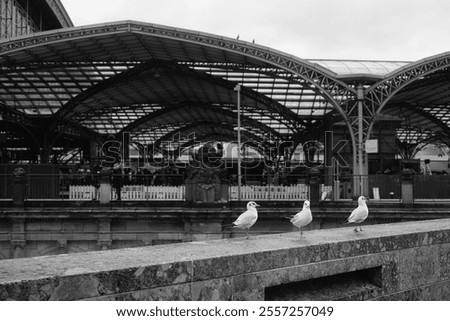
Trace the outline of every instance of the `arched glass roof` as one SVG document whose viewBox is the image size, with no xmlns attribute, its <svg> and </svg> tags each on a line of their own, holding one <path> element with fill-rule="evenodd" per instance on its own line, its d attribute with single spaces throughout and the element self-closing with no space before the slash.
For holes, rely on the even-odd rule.
<svg viewBox="0 0 450 321">
<path fill-rule="evenodd" d="M 186 144 L 193 130 L 203 137 L 230 140 L 237 125 L 236 84 L 242 85 L 241 95 L 243 126 L 249 137 L 264 140 L 269 136 L 281 140 L 299 137 L 338 115 L 334 99 L 341 102 L 355 97 L 351 95 L 356 80 L 377 82 L 407 66 L 410 62 L 330 60 L 303 60 L 268 48 L 238 40 L 168 27 L 130 21 L 64 29 L 0 41 L 0 108 L 4 120 L 13 120 L 31 127 L 37 133 L 52 137 L 52 130 L 63 135 L 84 135 L 89 140 L 93 134 L 104 137 L 130 131 L 132 140 L 144 144 L 150 144 L 178 134 L 180 143 Z M 449 71 L 443 68 L 400 90 L 385 108 L 384 113 L 409 120 L 403 127 L 426 128 L 429 132 L 447 130 L 450 118 Z"/>
<path fill-rule="evenodd" d="M 33 36 L 17 38 L 12 41 L 0 41 L 0 99 L 7 108 L 31 119 L 46 119 L 46 123 L 56 127 L 62 119 L 65 125 L 71 122 L 80 125 L 100 135 L 119 134 L 124 130 L 136 131 L 131 136 L 141 143 L 149 144 L 189 126 L 193 129 L 196 122 L 224 125 L 230 128 L 236 127 L 236 83 L 241 85 L 243 128 L 263 140 L 270 134 L 281 139 L 300 132 L 333 111 L 333 106 L 322 94 L 313 79 L 303 79 L 280 65 L 291 61 L 302 68 L 310 68 L 315 75 L 329 77 L 333 74 L 323 68 L 264 47 L 236 40 L 166 27 L 127 21 L 109 24 L 65 29 L 57 32 L 38 33 Z"/>
</svg>

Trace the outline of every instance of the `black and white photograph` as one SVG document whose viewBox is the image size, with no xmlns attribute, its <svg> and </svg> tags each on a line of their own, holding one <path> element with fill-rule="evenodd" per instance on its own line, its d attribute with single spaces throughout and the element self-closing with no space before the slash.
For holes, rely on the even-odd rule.
<svg viewBox="0 0 450 321">
<path fill-rule="evenodd" d="M 179 318 L 276 319 L 307 317 L 342 320 L 439 316 L 450 297 L 450 23 L 450 2 L 443 0 L 227 0 L 0 0 L 0 302 L 8 320 L 16 317 L 17 310 L 36 320 L 61 320 L 63 312 L 74 319 L 109 320 L 140 317 L 162 320 Z"/>
</svg>

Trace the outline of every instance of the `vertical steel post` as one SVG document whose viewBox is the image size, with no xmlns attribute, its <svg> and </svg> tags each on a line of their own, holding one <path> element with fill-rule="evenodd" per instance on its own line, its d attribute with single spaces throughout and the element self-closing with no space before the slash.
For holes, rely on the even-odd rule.
<svg viewBox="0 0 450 321">
<path fill-rule="evenodd" d="M 241 120 L 240 116 L 241 112 L 240 99 L 240 95 L 241 85 L 237 84 L 234 89 L 237 93 L 237 129 L 238 149 L 238 201 L 242 200 L 241 199 Z"/>
<path fill-rule="evenodd" d="M 359 85 L 357 89 L 358 94 L 358 164 L 358 173 L 359 177 L 358 177 L 360 194 L 362 194 L 362 183 L 363 167 L 362 169 L 363 163 L 363 93 L 363 89 L 361 85 Z"/>
<path fill-rule="evenodd" d="M 354 196 L 364 195 L 368 192 L 367 189 L 366 165 L 367 165 L 365 161 L 366 157 L 364 148 L 364 137 L 363 133 L 364 129 L 364 88 L 362 85 L 358 85 L 357 90 L 358 112 L 358 127 L 357 160 L 358 163 L 356 171 L 357 177 L 357 183 L 358 189 L 355 185 L 355 191 Z"/>
</svg>

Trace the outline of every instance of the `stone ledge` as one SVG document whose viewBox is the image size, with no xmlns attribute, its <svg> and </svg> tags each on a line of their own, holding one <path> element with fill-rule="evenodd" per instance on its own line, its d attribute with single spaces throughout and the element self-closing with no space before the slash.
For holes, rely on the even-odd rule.
<svg viewBox="0 0 450 321">
<path fill-rule="evenodd" d="M 211 280 L 224 280 L 229 291 L 229 285 L 235 281 L 230 279 L 252 274 L 257 275 L 263 272 L 337 260 L 364 257 L 396 251 L 450 243 L 450 219 L 374 225 L 365 226 L 363 232 L 354 233 L 352 227 L 346 226 L 342 228 L 307 231 L 302 239 L 298 233 L 291 233 L 257 236 L 250 239 L 240 238 L 188 243 L 183 243 L 127 249 L 114 250 L 0 261 L 0 300 L 68 300 L 91 299 L 149 290 L 173 286 L 185 295 L 189 287 L 191 292 L 188 298 L 195 299 L 199 296 L 193 292 L 199 292 L 198 282 L 211 282 Z M 435 268 L 445 265 L 450 256 L 447 252 L 441 253 L 436 249 L 432 252 L 441 258 L 430 267 Z M 442 268 L 441 275 L 448 275 L 448 269 Z M 409 258 L 401 260 L 409 264 L 413 259 Z M 232 298 L 238 298 L 240 294 L 234 293 Z M 407 255 L 416 255 L 413 250 Z M 409 283 L 417 281 L 408 279 Z"/>
</svg>

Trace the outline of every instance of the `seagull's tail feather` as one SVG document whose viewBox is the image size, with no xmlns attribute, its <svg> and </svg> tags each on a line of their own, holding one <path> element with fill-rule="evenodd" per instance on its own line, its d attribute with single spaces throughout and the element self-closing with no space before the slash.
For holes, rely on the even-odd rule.
<svg viewBox="0 0 450 321">
<path fill-rule="evenodd" d="M 291 220 L 294 216 L 294 215 L 290 216 L 284 216 L 284 218 Z"/>
<path fill-rule="evenodd" d="M 341 222 L 341 224 L 349 224 L 350 223 L 347 218 L 346 220 Z"/>
</svg>

